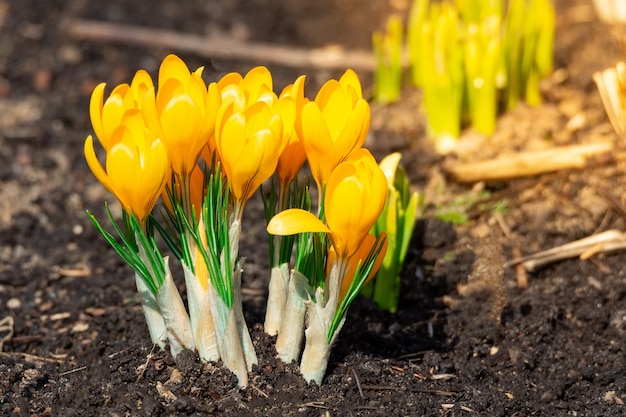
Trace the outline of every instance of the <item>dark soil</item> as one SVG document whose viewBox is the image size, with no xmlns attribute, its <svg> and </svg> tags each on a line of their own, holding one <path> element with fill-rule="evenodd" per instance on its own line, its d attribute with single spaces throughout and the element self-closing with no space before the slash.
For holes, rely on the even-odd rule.
<svg viewBox="0 0 626 417">
<path fill-rule="evenodd" d="M 88 98 L 95 84 L 128 82 L 136 70 L 143 67 L 154 74 L 162 57 L 173 51 L 77 41 L 64 35 L 62 22 L 70 18 L 89 18 L 204 34 L 221 33 L 241 39 L 309 47 L 339 44 L 349 48 L 368 49 L 372 30 L 382 27 L 390 12 L 406 13 L 406 1 L 354 0 L 283 1 L 119 0 L 97 2 L 82 0 L 0 0 L 0 319 L 14 329 L 0 332 L 0 414 L 27 416 L 204 416 L 208 415 L 329 416 L 616 416 L 626 414 L 626 267 L 624 252 L 558 262 L 530 275 L 527 289 L 517 287 L 517 270 L 501 266 L 518 252 L 528 254 L 608 229 L 625 230 L 625 218 L 614 208 L 624 202 L 626 166 L 619 162 L 600 164 L 585 169 L 472 187 L 454 183 L 443 172 L 444 158 L 435 155 L 424 134 L 423 117 L 416 113 L 420 95 L 408 89 L 399 103 L 385 107 L 372 105 L 372 132 L 368 145 L 379 157 L 392 150 L 403 150 L 405 165 L 417 189 L 425 192 L 427 207 L 417 228 L 404 271 L 402 299 L 396 315 L 380 311 L 370 300 L 358 299 L 350 309 L 321 388 L 305 384 L 295 365 L 284 365 L 274 358 L 274 341 L 261 331 L 267 282 L 267 255 L 259 200 L 251 203 L 246 214 L 247 227 L 241 253 L 247 260 L 244 281 L 246 315 L 260 360 L 247 389 L 236 389 L 236 379 L 219 364 L 202 364 L 192 352 L 184 352 L 175 363 L 168 353 L 152 348 L 130 270 L 107 246 L 86 218 L 86 208 L 103 220 L 103 200 L 114 200 L 90 174 L 82 154 L 83 139 L 90 133 Z M 555 75 L 544 84 L 545 103 L 536 109 L 521 106 L 500 119 L 497 132 L 489 142 L 477 141 L 470 130 L 464 138 L 467 160 L 486 158 L 500 153 L 568 144 L 614 141 L 617 152 L 625 147 L 612 132 L 591 79 L 592 73 L 615 63 L 622 51 L 608 28 L 596 20 L 590 0 L 558 0 Z M 307 95 L 312 96 L 322 82 L 341 73 L 308 68 L 290 69 L 271 66 L 278 91 L 300 74 L 308 74 Z M 206 65 L 205 78 L 213 80 L 230 71 L 244 72 L 265 62 L 229 62 L 182 55 L 191 68 Z M 491 192 L 491 202 L 506 201 L 504 214 L 461 203 L 484 190 Z M 446 207 L 469 214 L 467 224 L 455 226 L 434 219 Z M 363 86 L 371 86 L 371 76 L 362 72 Z"/>
</svg>

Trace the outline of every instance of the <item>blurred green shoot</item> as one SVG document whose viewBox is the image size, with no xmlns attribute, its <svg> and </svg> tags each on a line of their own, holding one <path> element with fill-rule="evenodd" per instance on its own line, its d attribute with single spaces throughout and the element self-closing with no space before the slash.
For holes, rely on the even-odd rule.
<svg viewBox="0 0 626 417">
<path fill-rule="evenodd" d="M 426 0 L 414 0 L 408 21 L 407 40 L 412 82 L 423 90 L 423 105 L 428 121 L 428 134 L 434 139 L 437 152 L 446 153 L 454 149 L 462 127 L 471 124 L 478 133 L 489 135 L 495 131 L 498 110 L 502 107 L 509 111 L 522 99 L 530 105 L 538 105 L 541 101 L 539 82 L 552 71 L 552 52 L 554 40 L 555 13 L 551 0 L 446 0 L 437 3 Z"/>
<path fill-rule="evenodd" d="M 421 46 L 419 50 L 419 56 L 414 57 L 422 67 L 421 71 L 423 96 L 423 105 L 428 118 L 428 133 L 435 141 L 435 146 L 439 153 L 447 153 L 454 147 L 460 135 L 464 85 L 463 54 L 460 29 L 460 22 L 457 10 L 448 2 L 431 4 L 427 19 L 423 23 L 421 29 Z"/>
<path fill-rule="evenodd" d="M 373 46 L 376 63 L 374 75 L 374 100 L 379 103 L 386 104 L 397 101 L 400 96 L 402 85 L 402 59 L 403 37 L 403 24 L 399 17 L 394 15 L 389 18 L 385 33 L 379 32 L 375 32 L 372 37 Z"/>
<path fill-rule="evenodd" d="M 501 53 L 501 39 L 499 35 L 501 24 L 500 16 L 496 13 L 492 13 L 474 22 L 467 24 L 464 52 L 465 70 L 466 75 L 467 109 L 468 118 L 475 130 L 482 134 L 489 135 L 495 131 L 498 107 L 498 84 L 498 80 L 503 80 L 505 71 L 501 71 L 500 61 Z"/>
<path fill-rule="evenodd" d="M 504 25 L 503 42 L 503 53 L 507 76 L 507 84 L 504 90 L 504 98 L 507 111 L 518 105 L 518 101 L 523 98 L 531 106 L 541 104 L 539 81 L 549 75 L 552 70 L 553 62 L 553 52 L 555 20 L 555 13 L 554 8 L 550 0 L 510 0 Z"/>
<path fill-rule="evenodd" d="M 393 312 L 397 311 L 398 302 L 401 285 L 401 274 L 403 265 L 415 224 L 417 213 L 422 205 L 422 200 L 417 192 L 410 193 L 410 185 L 403 168 L 400 164 L 401 154 L 396 152 L 387 156 L 379 163 L 388 180 L 389 186 L 389 192 L 386 205 L 378 220 L 373 227 L 372 232 L 379 237 L 383 232 L 387 233 L 388 248 L 380 268 L 375 278 L 360 290 L 363 295 L 374 299 L 380 308 Z"/>
</svg>

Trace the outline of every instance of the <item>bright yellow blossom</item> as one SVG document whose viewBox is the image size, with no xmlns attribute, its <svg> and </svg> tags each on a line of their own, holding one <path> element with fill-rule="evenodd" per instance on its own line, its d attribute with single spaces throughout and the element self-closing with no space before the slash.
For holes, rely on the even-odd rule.
<svg viewBox="0 0 626 417">
<path fill-rule="evenodd" d="M 338 164 L 342 162 L 353 151 L 363 146 L 370 124 L 370 110 L 369 105 L 362 95 L 360 82 L 356 74 L 351 70 L 347 70 L 339 80 L 329 80 L 322 87 L 314 100 L 304 105 L 301 114 L 301 122 L 296 126 L 299 136 L 303 141 L 312 174 L 320 190 L 327 181 L 330 174 Z"/>
<path fill-rule="evenodd" d="M 233 103 L 220 109 L 216 129 L 216 146 L 223 169 L 229 184 L 232 195 L 236 201 L 245 203 L 258 187 L 274 173 L 279 156 L 284 146 L 283 133 L 283 124 L 280 114 L 273 111 L 266 102 L 257 102 L 242 111 L 236 111 Z"/>
<path fill-rule="evenodd" d="M 271 219 L 267 229 L 270 234 L 285 235 L 307 232 L 323 232 L 330 233 L 330 238 L 339 259 L 348 259 L 354 255 L 383 209 L 387 196 L 388 187 L 386 178 L 369 151 L 362 148 L 351 154 L 347 160 L 336 167 L 329 177 L 324 200 L 324 211 L 326 224 L 308 211 L 297 209 L 290 209 L 279 213 Z"/>
<path fill-rule="evenodd" d="M 159 70 L 158 91 L 150 90 L 146 95 L 143 108 L 144 117 L 149 128 L 154 131 L 157 136 L 162 139 L 168 150 L 173 170 L 181 179 L 190 175 L 196 164 L 201 151 L 213 133 L 215 126 L 215 119 L 221 100 L 217 86 L 214 82 L 207 87 L 202 78 L 202 67 L 191 73 L 184 62 L 174 55 L 169 55 L 163 61 Z"/>
<path fill-rule="evenodd" d="M 236 73 L 227 74 L 218 83 L 222 101 L 222 105 L 218 113 L 215 134 L 215 146 L 234 199 L 240 202 L 246 202 L 257 188 L 274 173 L 280 155 L 293 131 L 296 114 L 295 100 L 288 95 L 278 98 L 273 91 L 271 74 L 266 67 L 254 67 L 244 77 Z"/>
<path fill-rule="evenodd" d="M 120 125 L 122 118 L 127 111 L 133 109 L 141 109 L 144 97 L 147 91 L 154 87 L 150 76 L 145 70 L 139 70 L 135 75 L 130 85 L 126 84 L 121 84 L 115 87 L 107 99 L 104 101 L 104 92 L 106 84 L 102 83 L 97 86 L 92 93 L 90 103 L 90 117 L 96 136 L 105 150 L 108 151 L 113 144 L 111 138 L 113 131 Z"/>
<path fill-rule="evenodd" d="M 331 232 L 331 239 L 339 257 L 349 257 L 356 252 L 362 241 L 378 218 L 385 205 L 388 189 L 387 180 L 371 153 L 362 147 L 350 155 L 346 161 L 338 165 L 336 169 L 330 175 L 326 189 L 324 205 L 325 219 Z"/>
<path fill-rule="evenodd" d="M 111 134 L 112 145 L 107 153 L 106 162 L 106 171 L 100 164 L 94 151 L 92 135 L 88 136 L 84 145 L 85 157 L 92 172 L 103 185 L 118 198 L 127 214 L 133 213 L 142 224 L 150 213 L 163 189 L 170 174 L 170 166 L 167 151 L 162 142 L 146 127 L 141 114 L 139 110 L 135 109 L 126 112 L 119 125 Z"/>
</svg>

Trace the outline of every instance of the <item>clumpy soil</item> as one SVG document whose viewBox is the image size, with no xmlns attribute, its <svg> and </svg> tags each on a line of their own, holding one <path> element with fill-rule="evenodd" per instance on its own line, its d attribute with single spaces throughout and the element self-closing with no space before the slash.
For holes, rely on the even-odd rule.
<svg viewBox="0 0 626 417">
<path fill-rule="evenodd" d="M 85 216 L 87 208 L 104 220 L 103 200 L 114 200 L 90 174 L 82 155 L 83 140 L 91 131 L 87 106 L 92 87 L 103 80 L 110 85 L 129 81 L 136 70 L 144 67 L 154 75 L 161 59 L 173 50 L 75 40 L 63 32 L 66 19 L 89 18 L 206 35 L 223 34 L 237 39 L 303 47 L 338 45 L 351 49 L 369 49 L 370 35 L 392 12 L 406 16 L 408 1 L 349 0 L 287 1 L 171 1 L 0 0 L 0 340 L 0 414 L 22 416 L 474 416 L 616 416 L 626 414 L 626 272 L 624 252 L 561 261 L 527 274 L 528 287 L 517 285 L 524 271 L 502 265 L 510 259 L 610 229 L 624 230 L 625 165 L 620 158 L 584 168 L 495 183 L 462 185 L 446 175 L 444 167 L 460 158 L 436 156 L 424 134 L 424 117 L 418 112 L 419 93 L 407 88 L 401 101 L 389 106 L 372 105 L 372 130 L 367 144 L 378 157 L 398 149 L 416 189 L 425 193 L 426 208 L 416 228 L 403 273 L 403 290 L 397 314 L 381 311 L 368 299 L 356 299 L 333 352 L 323 385 L 307 385 L 294 366 L 275 360 L 274 340 L 262 331 L 268 267 L 260 201 L 254 200 L 248 208 L 241 255 L 245 256 L 244 310 L 261 363 L 252 371 L 249 388 L 237 389 L 235 378 L 218 363 L 202 364 L 192 352 L 183 352 L 175 362 L 168 353 L 151 347 L 130 270 L 106 245 Z M 541 149 L 550 146 L 607 141 L 614 144 L 616 156 L 624 148 L 610 127 L 590 76 L 620 59 L 621 48 L 613 30 L 597 20 L 590 0 L 559 0 L 557 6 L 555 73 L 543 86 L 544 104 L 534 109 L 522 105 L 499 119 L 497 132 L 488 142 L 466 131 L 464 161 L 484 159 L 506 152 Z M 312 97 L 321 83 L 342 71 L 271 66 L 277 91 L 301 74 L 308 74 L 307 94 Z M 244 72 L 265 62 L 239 62 L 182 55 L 192 69 L 205 64 L 205 77 L 211 81 L 230 71 Z M 456 226 L 436 219 L 446 210 L 467 215 L 467 222 Z M 371 74 L 360 72 L 366 92 L 371 90 Z M 481 204 L 471 202 L 484 195 L 491 196 Z"/>
</svg>

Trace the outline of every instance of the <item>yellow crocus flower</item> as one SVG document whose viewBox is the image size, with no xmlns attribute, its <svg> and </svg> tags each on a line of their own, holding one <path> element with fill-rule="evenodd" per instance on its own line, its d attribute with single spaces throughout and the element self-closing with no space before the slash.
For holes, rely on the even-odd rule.
<svg viewBox="0 0 626 417">
<path fill-rule="evenodd" d="M 254 103 L 258 101 L 263 101 L 267 103 L 272 107 L 277 100 L 277 97 L 272 89 L 273 84 L 271 74 L 266 67 L 260 66 L 252 69 L 244 76 L 236 72 L 228 73 L 216 83 L 221 99 L 221 106 L 226 107 L 233 103 L 235 112 L 241 112 Z M 203 158 L 208 165 L 212 164 L 213 160 L 219 163 L 219 153 L 216 153 L 215 133 L 209 139 L 207 145 L 203 148 L 201 153 Z"/>
<path fill-rule="evenodd" d="M 207 87 L 202 78 L 202 67 L 191 73 L 184 62 L 174 55 L 169 55 L 163 61 L 159 70 L 158 92 L 153 89 L 147 92 L 144 100 L 143 111 L 146 123 L 164 143 L 167 147 L 172 165 L 172 169 L 179 177 L 184 178 L 190 175 L 196 164 L 201 151 L 213 133 L 215 126 L 215 119 L 221 100 L 217 86 L 214 82 Z"/>
<path fill-rule="evenodd" d="M 267 227 L 268 233 L 278 235 L 287 235 L 308 232 L 322 232 L 329 233 L 331 241 L 339 259 L 348 259 L 354 255 L 383 209 L 386 201 L 388 188 L 387 181 L 382 171 L 369 151 L 362 148 L 351 154 L 347 160 L 336 167 L 329 177 L 324 199 L 324 212 L 326 224 L 310 212 L 298 209 L 290 209 L 279 213 L 273 217 Z"/>
<path fill-rule="evenodd" d="M 266 102 L 257 102 L 242 111 L 236 111 L 234 102 L 220 109 L 215 134 L 217 151 L 233 197 L 239 203 L 245 203 L 259 186 L 272 175 L 276 168 L 279 156 L 284 146 L 283 133 L 283 124 L 280 114 L 272 110 Z"/>
<path fill-rule="evenodd" d="M 139 70 L 135 75 L 130 85 L 126 84 L 121 84 L 115 87 L 107 99 L 104 100 L 105 83 L 101 83 L 93 90 L 90 101 L 90 117 L 94 131 L 105 151 L 109 150 L 113 144 L 111 138 L 114 130 L 120 125 L 122 118 L 127 111 L 133 109 L 141 109 L 143 100 L 146 92 L 154 87 L 150 76 L 145 70 Z"/>
<path fill-rule="evenodd" d="M 369 105 L 362 95 L 360 82 L 353 70 L 347 70 L 339 80 L 329 80 L 322 87 L 314 100 L 304 105 L 301 112 L 301 121 L 296 127 L 299 135 L 303 142 L 312 174 L 321 191 L 332 171 L 353 151 L 363 146 L 370 124 L 370 110 Z"/>
<path fill-rule="evenodd" d="M 117 197 L 126 212 L 134 214 L 142 225 L 152 210 L 170 175 L 170 167 L 167 150 L 161 141 L 146 127 L 141 114 L 139 110 L 135 109 L 126 112 L 119 125 L 111 134 L 112 145 L 106 155 L 106 171 L 98 160 L 94 149 L 92 135 L 88 136 L 84 145 L 85 158 L 93 174 L 107 189 Z"/>
<path fill-rule="evenodd" d="M 222 105 L 218 113 L 215 134 L 215 146 L 234 199 L 241 203 L 245 203 L 259 186 L 274 173 L 280 155 L 293 131 L 296 115 L 295 100 L 287 94 L 278 98 L 272 90 L 272 75 L 266 67 L 259 66 L 252 69 L 243 77 L 237 73 L 226 74 L 217 84 L 221 94 Z"/>
</svg>

